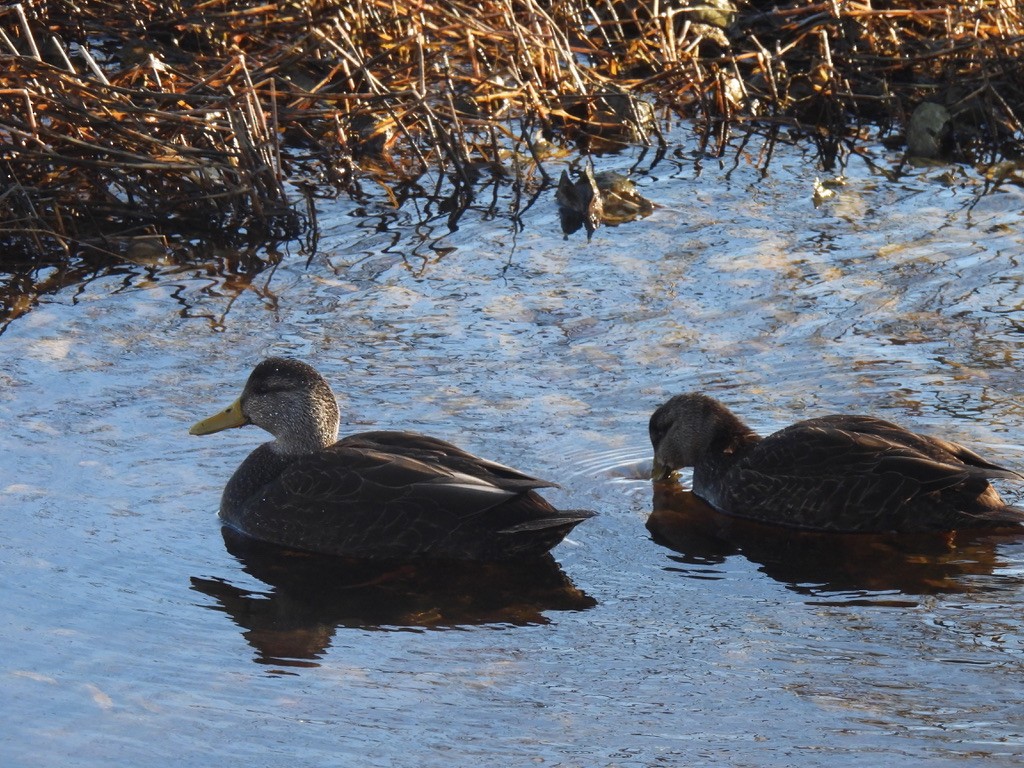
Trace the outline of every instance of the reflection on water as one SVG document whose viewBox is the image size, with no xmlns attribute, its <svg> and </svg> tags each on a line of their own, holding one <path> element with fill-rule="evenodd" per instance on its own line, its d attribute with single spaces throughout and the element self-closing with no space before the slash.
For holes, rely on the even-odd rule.
<svg viewBox="0 0 1024 768">
<path fill-rule="evenodd" d="M 737 553 L 760 565 L 760 570 L 798 593 L 821 598 L 844 593 L 841 604 L 861 603 L 913 606 L 916 602 L 891 597 L 951 593 L 964 593 L 996 588 L 991 580 L 986 584 L 979 577 L 991 577 L 1001 563 L 995 550 L 1000 543 L 1024 541 L 1024 531 L 1017 529 L 994 532 L 963 531 L 919 534 L 839 534 L 801 531 L 722 514 L 676 483 L 653 482 L 653 509 L 646 525 L 656 542 L 680 553 L 683 573 L 706 579 L 710 567 Z"/>
<path fill-rule="evenodd" d="M 225 611 L 242 630 L 245 638 L 258 651 L 257 662 L 285 666 L 313 666 L 331 644 L 336 628 L 441 628 L 488 624 L 519 626 L 548 623 L 545 611 L 574 611 L 592 608 L 597 602 L 574 586 L 551 556 L 511 563 L 486 563 L 438 562 L 381 564 L 332 558 L 270 546 L 222 527 L 226 549 L 240 561 L 245 571 L 271 587 L 270 591 L 256 591 L 236 586 L 224 579 L 192 577 L 192 588 L 217 600 L 215 609 Z"/>
</svg>

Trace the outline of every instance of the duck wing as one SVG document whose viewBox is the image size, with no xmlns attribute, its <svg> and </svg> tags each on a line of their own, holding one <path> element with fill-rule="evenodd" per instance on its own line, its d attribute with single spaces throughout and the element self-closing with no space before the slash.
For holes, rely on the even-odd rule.
<svg viewBox="0 0 1024 768">
<path fill-rule="evenodd" d="M 987 462 L 961 446 L 910 432 L 890 423 L 869 417 L 837 416 L 804 421 L 786 428 L 761 441 L 726 472 L 716 488 L 719 500 L 708 499 L 721 508 L 784 524 L 826 530 L 913 530 L 950 529 L 1010 511 L 987 481 L 989 477 L 1020 477 L 1015 473 Z"/>
<path fill-rule="evenodd" d="M 423 556 L 480 559 L 503 557 L 502 533 L 531 522 L 543 528 L 571 527 L 584 518 L 577 518 L 571 524 L 535 493 L 516 487 L 506 487 L 419 458 L 381 451 L 342 441 L 319 453 L 294 460 L 256 491 L 238 508 L 221 512 L 227 523 L 250 536 L 279 545 L 355 558 L 411 558 Z"/>
<path fill-rule="evenodd" d="M 506 489 L 525 490 L 558 486 L 554 483 L 534 477 L 511 467 L 476 456 L 449 442 L 430 436 L 404 431 L 370 431 L 342 438 L 337 444 L 361 449 L 381 451 L 417 459 L 424 462 L 485 480 Z"/>
<path fill-rule="evenodd" d="M 963 465 L 963 469 L 978 477 L 1024 480 L 1024 475 L 1013 470 L 991 463 L 973 451 L 960 444 L 940 438 L 913 432 L 888 421 L 866 416 L 834 415 L 799 423 L 795 426 L 811 423 L 865 435 L 878 437 L 894 445 L 903 447 L 923 458 L 930 459 L 945 465 Z"/>
</svg>

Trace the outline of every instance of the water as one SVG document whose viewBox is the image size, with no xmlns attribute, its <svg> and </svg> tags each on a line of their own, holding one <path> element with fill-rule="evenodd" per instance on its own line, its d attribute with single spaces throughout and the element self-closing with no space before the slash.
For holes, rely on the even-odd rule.
<svg viewBox="0 0 1024 768">
<path fill-rule="evenodd" d="M 724 162 L 696 157 L 680 132 L 680 147 L 655 166 L 641 164 L 638 184 L 660 207 L 645 221 L 561 240 L 552 192 L 539 197 L 519 229 L 485 198 L 449 233 L 446 216 L 426 203 L 396 211 L 381 203 L 324 203 L 322 251 L 309 264 L 296 253 L 256 276 L 223 273 L 221 254 L 199 267 L 130 264 L 44 298 L 0 335 L 0 417 L 8 434 L 0 474 L 4 532 L 0 545 L 4 704 L 0 764 L 13 766 L 328 764 L 362 766 L 787 766 L 1019 764 L 1024 755 L 1024 536 L 872 545 L 804 559 L 755 535 L 726 542 L 695 539 L 685 495 L 651 491 L 646 420 L 669 394 L 697 388 L 721 397 L 762 432 L 825 411 L 870 412 L 969 444 L 999 463 L 1022 467 L 1020 379 L 1023 293 L 1020 179 L 1010 178 L 995 189 L 971 170 L 919 167 L 887 180 L 898 159 L 878 149 L 850 162 L 837 197 L 813 206 L 813 162 L 797 149 L 782 147 L 764 178 L 753 154 Z M 261 436 L 254 428 L 194 439 L 186 428 L 236 398 L 252 364 L 269 353 L 299 356 L 319 366 L 338 392 L 345 430 L 402 427 L 428 432 L 563 484 L 547 496 L 559 506 L 597 509 L 536 573 L 475 572 L 335 574 L 312 585 L 300 572 L 225 543 L 214 514 L 222 484 Z M 602 159 L 599 170 L 625 169 L 635 156 Z M 655 542 L 645 525 L 654 508 L 663 526 Z"/>
</svg>

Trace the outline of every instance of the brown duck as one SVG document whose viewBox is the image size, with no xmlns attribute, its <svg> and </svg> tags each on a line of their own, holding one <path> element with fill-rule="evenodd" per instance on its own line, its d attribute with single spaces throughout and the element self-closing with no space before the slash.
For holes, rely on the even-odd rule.
<svg viewBox="0 0 1024 768">
<path fill-rule="evenodd" d="M 254 423 L 276 438 L 256 448 L 233 474 L 222 495 L 220 516 L 227 525 L 253 538 L 281 546 L 344 557 L 378 559 L 412 559 L 499 560 L 540 556 L 559 543 L 575 526 L 595 513 L 584 510 L 558 511 L 534 491 L 553 484 L 471 454 L 443 440 L 410 432 L 380 431 L 361 433 L 337 441 L 339 409 L 329 384 L 313 367 L 293 359 L 270 358 L 255 366 L 238 400 L 221 413 L 195 424 L 189 432 L 197 436 Z"/>
<path fill-rule="evenodd" d="M 755 433 L 718 400 L 694 392 L 673 397 L 655 411 L 648 426 L 654 450 L 654 479 L 666 479 L 677 468 L 693 467 L 693 492 L 721 512 L 799 528 L 828 531 L 920 531 L 1009 526 L 1024 522 L 1024 510 L 1005 504 L 988 480 L 992 478 L 1024 479 L 1024 475 L 991 463 L 961 445 L 938 438 L 917 434 L 889 422 L 867 416 L 831 415 L 798 422 L 764 438 Z"/>
</svg>

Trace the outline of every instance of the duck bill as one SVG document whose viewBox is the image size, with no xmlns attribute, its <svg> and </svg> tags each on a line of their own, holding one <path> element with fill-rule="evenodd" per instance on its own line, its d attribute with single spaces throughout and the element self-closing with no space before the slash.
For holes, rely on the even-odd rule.
<svg viewBox="0 0 1024 768">
<path fill-rule="evenodd" d="M 663 481 L 670 480 L 673 475 L 673 470 L 668 466 L 663 464 L 655 457 L 653 464 L 651 475 L 651 479 L 655 481 Z"/>
<path fill-rule="evenodd" d="M 241 427 L 251 423 L 248 418 L 244 415 L 241 404 L 241 399 L 239 398 L 224 410 L 217 414 L 194 424 L 188 432 L 192 435 L 205 435 L 215 433 L 227 429 Z"/>
</svg>

